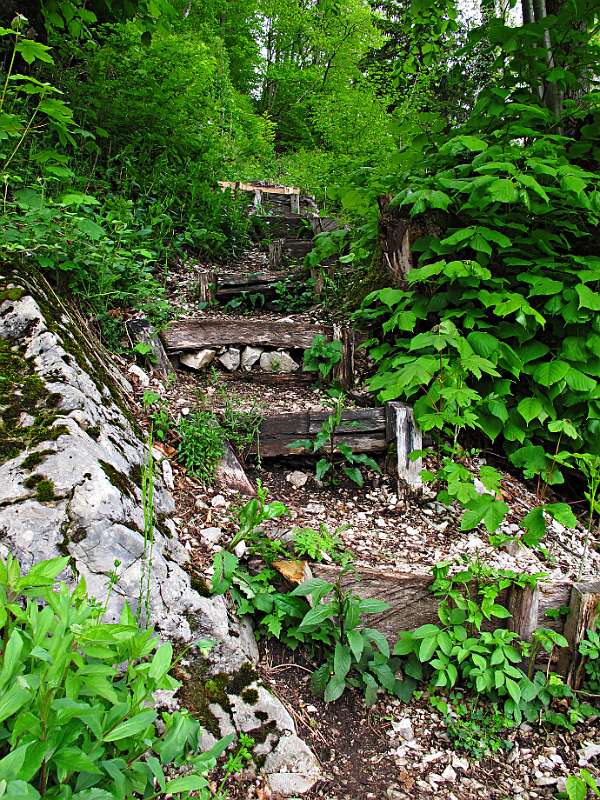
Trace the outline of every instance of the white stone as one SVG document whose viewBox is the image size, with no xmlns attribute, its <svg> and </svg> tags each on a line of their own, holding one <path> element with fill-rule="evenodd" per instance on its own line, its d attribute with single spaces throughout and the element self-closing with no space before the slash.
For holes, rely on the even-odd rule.
<svg viewBox="0 0 600 800">
<path fill-rule="evenodd" d="M 317 760 L 305 743 L 297 736 L 293 734 L 281 737 L 275 749 L 267 757 L 264 764 L 264 770 L 267 775 L 270 790 L 285 797 L 308 793 L 320 777 L 320 768 Z"/>
<path fill-rule="evenodd" d="M 414 732 L 411 720 L 407 717 L 404 717 L 396 721 L 392 722 L 392 727 L 395 734 L 406 741 L 412 741 L 414 738 Z"/>
<path fill-rule="evenodd" d="M 218 543 L 221 538 L 223 534 L 221 528 L 215 527 L 211 527 L 200 530 L 199 533 L 200 537 L 209 545 L 214 545 Z"/>
<path fill-rule="evenodd" d="M 457 776 L 455 771 L 451 765 L 448 765 L 442 772 L 441 776 L 444 781 L 450 782 L 454 782 Z"/>
<path fill-rule="evenodd" d="M 260 358 L 260 368 L 266 372 L 279 373 L 290 373 L 298 370 L 300 366 L 286 351 L 277 351 L 275 352 L 263 352 Z"/>
<path fill-rule="evenodd" d="M 250 370 L 260 359 L 263 352 L 264 352 L 262 348 L 258 348 L 247 346 L 243 351 L 241 357 L 241 367 L 245 370 Z"/>
<path fill-rule="evenodd" d="M 229 371 L 234 371 L 238 369 L 240 365 L 241 356 L 240 355 L 240 350 L 237 348 L 229 347 L 227 351 L 218 357 L 219 362 L 223 365 L 223 367 Z"/>
<path fill-rule="evenodd" d="M 235 545 L 234 549 L 234 553 L 237 557 L 239 559 L 243 558 L 247 551 L 247 547 L 246 542 L 242 540 Z"/>
<path fill-rule="evenodd" d="M 193 370 L 201 370 L 205 368 L 214 361 L 216 355 L 216 351 L 211 349 L 203 349 L 201 350 L 182 354 L 180 357 L 180 362 L 184 365 Z"/>
<path fill-rule="evenodd" d="M 222 494 L 218 494 L 210 499 L 210 504 L 212 508 L 227 508 L 227 502 L 225 498 Z"/>
<path fill-rule="evenodd" d="M 173 471 L 169 460 L 165 458 L 162 462 L 162 469 L 163 479 L 166 487 L 171 491 L 173 491 L 175 487 Z"/>
<path fill-rule="evenodd" d="M 286 477 L 286 481 L 291 484 L 295 488 L 301 488 L 306 485 L 308 480 L 308 476 L 305 472 L 299 471 L 294 471 L 287 474 Z"/>
<path fill-rule="evenodd" d="M 128 369 L 128 372 L 136 377 L 142 387 L 146 388 L 150 386 L 150 381 L 147 373 L 136 364 L 131 364 Z"/>
</svg>

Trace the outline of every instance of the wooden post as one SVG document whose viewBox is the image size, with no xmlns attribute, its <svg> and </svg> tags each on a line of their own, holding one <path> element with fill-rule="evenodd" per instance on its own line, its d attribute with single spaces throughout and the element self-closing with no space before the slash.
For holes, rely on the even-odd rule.
<svg viewBox="0 0 600 800">
<path fill-rule="evenodd" d="M 290 209 L 292 214 L 300 214 L 300 197 L 299 193 L 291 193 L 290 196 Z"/>
<path fill-rule="evenodd" d="M 420 473 L 422 469 L 422 459 L 412 460 L 408 457 L 411 452 L 422 449 L 422 434 L 415 422 L 413 412 L 410 407 L 398 402 L 389 402 L 386 407 L 387 418 L 386 427 L 387 439 L 391 442 L 395 441 L 397 449 L 397 466 L 398 480 L 413 486 L 421 486 Z"/>
<path fill-rule="evenodd" d="M 283 258 L 283 247 L 284 239 L 280 238 L 281 239 L 276 239 L 269 243 L 268 254 L 268 262 L 270 269 L 277 270 L 281 265 Z"/>
<path fill-rule="evenodd" d="M 565 622 L 564 635 L 570 645 L 565 649 L 558 666 L 564 674 L 568 684 L 574 688 L 578 688 L 582 682 L 585 659 L 579 654 L 579 644 L 585 637 L 588 630 L 596 628 L 600 611 L 600 582 L 574 584 L 571 592 L 569 613 Z"/>
<path fill-rule="evenodd" d="M 354 331 L 351 327 L 334 324 L 333 329 L 333 339 L 342 342 L 342 356 L 340 361 L 335 367 L 333 373 L 334 379 L 345 389 L 351 389 L 354 385 L 354 361 L 355 339 Z"/>
<path fill-rule="evenodd" d="M 259 208 L 262 204 L 262 193 L 259 187 L 255 188 L 253 205 L 255 209 Z"/>
<path fill-rule="evenodd" d="M 538 625 L 538 621 L 540 601 L 540 593 L 538 588 L 524 587 L 513 585 L 509 592 L 507 604 L 507 609 L 512 615 L 509 624 L 509 629 L 517 633 L 522 641 L 531 641 L 532 636 Z"/>
<path fill-rule="evenodd" d="M 150 347 L 154 362 L 152 365 L 153 369 L 162 377 L 166 378 L 173 368 L 162 342 L 155 330 L 148 320 L 144 319 L 134 319 L 127 322 L 127 332 L 134 343 L 146 344 Z"/>
<path fill-rule="evenodd" d="M 217 287 L 217 276 L 215 272 L 211 270 L 204 270 L 199 273 L 198 279 L 197 296 L 199 302 L 210 303 L 215 300 Z"/>
</svg>

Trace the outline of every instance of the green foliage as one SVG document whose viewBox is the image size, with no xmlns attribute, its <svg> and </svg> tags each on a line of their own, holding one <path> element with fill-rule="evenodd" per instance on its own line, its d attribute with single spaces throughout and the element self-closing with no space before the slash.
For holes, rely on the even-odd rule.
<svg viewBox="0 0 600 800">
<path fill-rule="evenodd" d="M 225 434 L 216 417 L 212 412 L 199 411 L 181 419 L 177 428 L 180 439 L 178 450 L 178 460 L 188 470 L 189 474 L 200 479 L 207 484 L 211 484 L 215 477 L 217 468 L 224 454 Z"/>
<path fill-rule="evenodd" d="M 175 689 L 180 684 L 168 674 L 173 664 L 172 645 L 160 643 L 150 630 L 139 629 L 126 606 L 117 625 L 102 622 L 103 608 L 87 598 L 83 580 L 74 589 L 61 583 L 57 591 L 52 588 L 57 576 L 67 568 L 68 558 L 59 558 L 35 564 L 26 576 L 21 576 L 19 565 L 9 554 L 7 562 L 0 562 L 0 630 L 5 644 L 0 660 L 0 781 L 7 797 L 40 798 L 132 797 L 153 796 L 157 790 L 187 799 L 192 791 L 205 800 L 212 796 L 206 775 L 234 737 L 224 737 L 207 753 L 200 750 L 201 726 L 186 710 L 158 715 L 153 708 L 153 693 L 159 689 Z M 186 773 L 178 777 L 166 777 L 183 766 Z"/>
<path fill-rule="evenodd" d="M 172 422 L 169 414 L 168 403 L 155 392 L 146 389 L 143 395 L 143 405 L 145 410 L 149 412 L 149 416 L 152 423 L 153 436 L 161 442 L 165 442 L 171 429 Z"/>
<path fill-rule="evenodd" d="M 311 528 L 292 528 L 293 537 L 292 544 L 294 552 L 297 556 L 319 562 L 330 559 L 341 564 L 345 564 L 352 558 L 351 554 L 344 549 L 343 542 L 340 536 L 343 526 L 331 532 L 325 524 L 321 523 L 318 530 Z"/>
<path fill-rule="evenodd" d="M 349 445 L 337 441 L 338 432 L 342 422 L 342 416 L 344 409 L 345 395 L 340 392 L 335 392 L 332 401 L 332 412 L 325 421 L 314 439 L 296 440 L 289 445 L 290 448 L 301 448 L 313 454 L 324 454 L 316 463 L 316 477 L 319 481 L 326 479 L 330 484 L 335 485 L 339 482 L 338 472 L 339 468 L 339 455 L 342 460 L 342 473 L 359 487 L 364 485 L 363 469 L 369 469 L 379 473 L 381 468 L 371 457 L 365 454 L 355 454 Z M 351 428 L 353 423 L 349 423 L 344 427 Z"/>
<path fill-rule="evenodd" d="M 572 775 L 567 778 L 566 785 L 566 797 L 570 800 L 585 800 L 590 794 L 600 798 L 600 786 L 594 776 L 587 769 L 581 769 L 578 775 Z"/>
<path fill-rule="evenodd" d="M 275 297 L 271 303 L 276 310 L 288 313 L 305 311 L 315 305 L 316 297 L 314 292 L 315 280 L 312 278 L 305 279 L 300 285 L 293 276 L 286 276 L 279 281 L 274 285 L 275 291 Z"/>
<path fill-rule="evenodd" d="M 587 122 L 598 117 L 597 97 L 592 92 L 575 102 L 565 99 L 561 119 L 540 100 L 537 81 L 548 78 L 543 46 L 531 47 L 542 35 L 541 27 L 507 28 L 496 20 L 481 35 L 491 36 L 497 49 L 500 84 L 481 93 L 466 123 L 424 149 L 419 165 L 383 181 L 394 205 L 409 218 L 436 220 L 444 234 L 424 236 L 412 246 L 420 259 L 402 288 L 377 290 L 366 298 L 361 316 L 377 322 L 380 333 L 369 349 L 378 369 L 369 386 L 384 400 L 403 397 L 413 401 L 418 422 L 424 429 L 455 438 L 468 428 L 502 444 L 514 465 L 549 485 L 565 481 L 561 465 L 565 452 L 582 449 L 596 454 L 599 440 L 597 313 L 598 262 L 592 246 L 599 217 L 599 176 L 594 156 L 598 127 Z M 598 52 L 585 23 L 575 32 L 584 8 L 562 6 L 554 24 L 568 39 L 560 81 L 573 88 L 582 79 L 583 66 Z"/>
<path fill-rule="evenodd" d="M 496 753 L 512 749 L 514 743 L 507 739 L 507 733 L 515 727 L 514 720 L 507 717 L 499 710 L 497 704 L 479 705 L 479 699 L 466 698 L 459 693 L 455 693 L 452 701 L 446 701 L 434 695 L 430 699 L 431 704 L 442 714 L 453 749 L 465 751 L 478 761 L 490 753 Z"/>
<path fill-rule="evenodd" d="M 450 573 L 449 563 L 435 566 L 432 590 L 439 601 L 438 615 L 442 625 L 426 624 L 415 630 L 401 633 L 393 650 L 394 655 L 406 657 L 402 669 L 414 688 L 417 682 L 428 676 L 431 686 L 448 690 L 459 687 L 483 696 L 502 707 L 503 715 L 519 724 L 523 718 L 532 721 L 539 718 L 571 730 L 574 724 L 592 713 L 591 707 L 578 701 L 572 690 L 555 673 L 535 671 L 535 660 L 543 649 L 551 658 L 554 649 L 568 646 L 566 639 L 550 629 L 536 630 L 532 644 L 519 642 L 517 634 L 500 626 L 492 631 L 482 629 L 484 622 L 492 623 L 510 617 L 508 610 L 497 601 L 499 594 L 511 586 L 535 586 L 541 575 L 518 574 L 474 564 L 454 574 Z M 558 711 L 553 708 L 554 700 L 565 700 L 569 703 L 567 711 Z M 530 660 L 527 673 L 520 667 L 525 658 Z"/>
<path fill-rule="evenodd" d="M 304 351 L 303 367 L 305 371 L 309 371 L 318 372 L 321 380 L 326 379 L 330 374 L 334 368 L 341 360 L 343 347 L 341 341 L 337 340 L 328 341 L 326 337 L 320 334 L 315 336 L 310 347 Z"/>
<path fill-rule="evenodd" d="M 584 667 L 584 687 L 588 690 L 594 693 L 600 693 L 600 633 L 595 630 L 588 630 L 585 637 L 579 644 L 579 653 L 585 658 Z"/>
<path fill-rule="evenodd" d="M 394 664 L 390 662 L 390 650 L 385 636 L 378 630 L 364 626 L 365 615 L 380 613 L 388 608 L 388 603 L 373 598 L 361 599 L 358 595 L 342 590 L 341 582 L 348 569 L 344 567 L 335 583 L 315 578 L 308 579 L 291 592 L 292 597 L 311 597 L 311 606 L 298 626 L 299 631 L 326 644 L 325 660 L 312 676 L 313 688 L 318 694 L 322 694 L 326 702 L 332 702 L 340 698 L 348 686 L 359 688 L 364 694 L 366 703 L 370 705 L 374 703 L 380 688 L 401 696 L 400 681 L 396 678 Z"/>
</svg>

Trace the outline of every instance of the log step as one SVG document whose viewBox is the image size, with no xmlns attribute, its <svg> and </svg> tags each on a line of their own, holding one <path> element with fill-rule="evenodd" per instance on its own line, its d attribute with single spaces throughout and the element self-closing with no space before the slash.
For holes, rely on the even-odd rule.
<svg viewBox="0 0 600 800">
<path fill-rule="evenodd" d="M 172 322 L 160 335 L 168 352 L 173 353 L 235 344 L 240 345 L 263 346 L 277 348 L 308 349 L 317 335 L 332 337 L 332 328 L 325 326 L 298 322 L 262 321 L 239 319 L 234 320 L 218 319 L 185 319 Z"/>
<path fill-rule="evenodd" d="M 305 450 L 301 448 L 289 448 L 290 444 L 298 439 L 314 438 L 331 412 L 330 411 L 312 411 L 274 415 L 266 418 L 261 427 L 258 447 L 261 457 L 276 457 L 303 454 Z M 365 453 L 379 453 L 387 450 L 386 429 L 386 412 L 384 408 L 368 408 L 364 409 L 350 409 L 343 412 L 342 423 L 337 429 L 336 442 L 347 444 L 356 452 Z"/>
</svg>

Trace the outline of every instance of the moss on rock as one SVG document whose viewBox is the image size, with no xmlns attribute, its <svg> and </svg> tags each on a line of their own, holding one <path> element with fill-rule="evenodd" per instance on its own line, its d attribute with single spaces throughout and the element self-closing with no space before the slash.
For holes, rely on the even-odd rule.
<svg viewBox="0 0 600 800">
<path fill-rule="evenodd" d="M 42 380 L 35 374 L 31 363 L 6 340 L 0 340 L 0 464 L 16 457 L 23 451 L 46 441 L 54 440 L 69 430 L 64 426 L 55 424 L 58 414 L 53 403 L 48 403 L 49 393 Z"/>
</svg>

